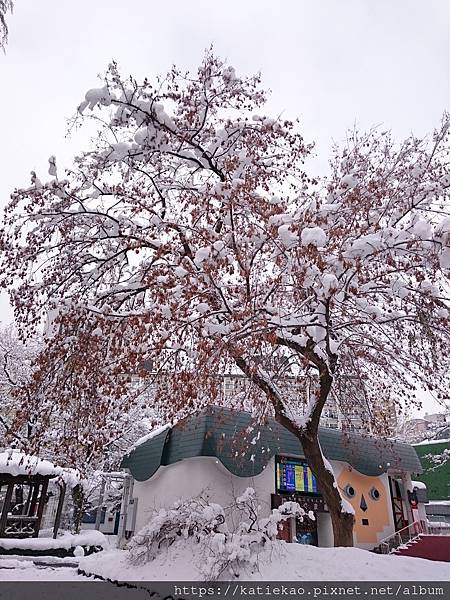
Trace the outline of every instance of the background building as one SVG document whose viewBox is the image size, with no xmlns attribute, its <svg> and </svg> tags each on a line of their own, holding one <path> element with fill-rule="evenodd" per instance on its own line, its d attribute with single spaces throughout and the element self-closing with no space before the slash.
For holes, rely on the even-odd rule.
<svg viewBox="0 0 450 600">
<path fill-rule="evenodd" d="M 380 399 L 376 406 L 371 406 L 365 400 L 363 392 L 355 393 L 355 382 L 350 386 L 341 381 L 337 387 L 338 389 L 332 392 L 324 408 L 321 419 L 321 425 L 333 429 L 346 430 L 352 432 L 369 433 L 390 436 L 395 432 L 397 425 L 397 419 L 395 407 L 393 403 Z M 310 380 L 301 379 L 291 376 L 283 376 L 278 379 L 277 384 L 284 393 L 297 399 L 296 408 L 301 415 L 307 404 L 308 391 L 313 384 Z M 225 405 L 229 405 L 236 399 L 244 399 L 251 385 L 247 377 L 240 374 L 222 374 L 222 399 Z M 348 391 L 351 386 L 352 392 Z"/>
<path fill-rule="evenodd" d="M 421 418 L 415 418 L 406 420 L 398 430 L 399 436 L 406 441 L 410 443 L 421 442 L 425 440 L 445 440 L 450 438 L 450 416 L 448 412 L 439 413 L 426 414 Z"/>
</svg>

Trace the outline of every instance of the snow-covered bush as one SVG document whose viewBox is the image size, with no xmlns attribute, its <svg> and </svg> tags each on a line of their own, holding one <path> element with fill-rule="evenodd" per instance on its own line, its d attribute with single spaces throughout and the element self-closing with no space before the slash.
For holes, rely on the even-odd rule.
<svg viewBox="0 0 450 600">
<path fill-rule="evenodd" d="M 450 460 L 450 449 L 445 447 L 441 453 L 437 454 L 425 454 L 424 458 L 429 460 L 432 466 L 426 470 L 431 471 L 435 470 L 440 467 L 445 463 Z"/>
<path fill-rule="evenodd" d="M 134 564 L 140 564 L 153 560 L 160 551 L 170 546 L 177 540 L 189 538 L 196 542 L 213 533 L 219 533 L 226 522 L 223 509 L 220 505 L 209 503 L 205 496 L 200 496 L 183 502 L 177 502 L 168 510 L 162 508 L 153 512 L 147 525 L 138 532 L 130 541 L 128 545 L 130 562 Z"/>
<path fill-rule="evenodd" d="M 209 502 L 206 495 L 175 503 L 170 509 L 155 510 L 151 516 L 148 524 L 131 539 L 128 545 L 129 559 L 132 564 L 143 564 L 152 560 L 162 551 L 178 541 L 184 540 L 197 545 L 198 552 L 193 551 L 193 555 L 201 556 L 199 568 L 203 571 L 205 578 L 216 579 L 226 570 L 236 578 L 244 569 L 257 567 L 258 557 L 261 551 L 266 549 L 276 539 L 280 524 L 290 517 L 314 519 L 314 514 L 305 512 L 297 502 L 287 502 L 277 509 L 273 509 L 268 517 L 260 518 L 261 507 L 252 488 L 247 488 L 242 495 L 234 499 L 233 504 L 225 508 L 217 504 Z M 231 513 L 239 515 L 239 523 L 234 530 L 230 527 L 225 516 Z"/>
</svg>

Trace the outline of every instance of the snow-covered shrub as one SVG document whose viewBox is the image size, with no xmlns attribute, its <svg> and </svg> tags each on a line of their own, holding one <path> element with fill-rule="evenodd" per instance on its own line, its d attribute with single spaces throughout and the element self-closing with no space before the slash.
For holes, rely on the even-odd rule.
<svg viewBox="0 0 450 600">
<path fill-rule="evenodd" d="M 210 578 L 217 578 L 226 570 L 236 578 L 246 568 L 253 569 L 257 567 L 258 557 L 262 550 L 266 550 L 276 538 L 281 524 L 290 517 L 295 517 L 302 520 L 306 517 L 314 519 L 313 513 L 306 513 L 302 507 L 296 502 L 286 502 L 277 509 L 273 509 L 268 517 L 260 517 L 261 507 L 253 488 L 247 488 L 243 494 L 235 499 L 233 504 L 229 509 L 240 515 L 239 524 L 235 531 L 230 531 L 226 534 L 219 534 L 213 535 L 203 541 L 210 552 L 205 558 L 205 574 Z"/>
<path fill-rule="evenodd" d="M 207 536 L 221 531 L 225 523 L 224 509 L 219 505 L 210 503 L 203 495 L 184 501 L 177 502 L 169 509 L 160 509 L 153 512 L 147 525 L 143 528 L 132 538 L 128 544 L 130 562 L 134 564 L 142 564 L 155 558 L 160 551 L 169 547 L 176 541 L 189 538 L 196 542 Z"/>
<path fill-rule="evenodd" d="M 441 453 L 437 454 L 427 454 L 423 457 L 428 460 L 432 466 L 426 470 L 432 471 L 437 469 L 445 463 L 450 460 L 450 449 L 445 447 Z"/>
<path fill-rule="evenodd" d="M 197 544 L 197 551 L 192 554 L 202 557 L 200 567 L 206 579 L 217 579 L 223 572 L 227 571 L 237 578 L 244 569 L 251 570 L 257 566 L 259 554 L 269 546 L 277 537 L 279 525 L 288 518 L 295 517 L 301 520 L 306 517 L 314 519 L 312 512 L 307 514 L 297 502 L 287 502 L 271 512 L 268 517 L 260 518 L 261 507 L 252 488 L 247 488 L 242 495 L 234 499 L 233 504 L 225 508 L 217 504 L 210 503 L 205 495 L 174 504 L 170 509 L 158 509 L 152 514 L 148 524 L 131 539 L 128 545 L 130 563 L 141 564 L 152 560 L 163 550 L 168 548 L 175 542 L 183 540 Z M 235 529 L 230 528 L 225 515 L 231 512 L 239 517 L 239 523 Z"/>
</svg>

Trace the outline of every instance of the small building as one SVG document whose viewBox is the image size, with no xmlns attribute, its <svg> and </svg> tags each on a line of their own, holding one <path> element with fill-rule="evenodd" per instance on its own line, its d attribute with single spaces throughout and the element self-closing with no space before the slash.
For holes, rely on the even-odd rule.
<svg viewBox="0 0 450 600">
<path fill-rule="evenodd" d="M 143 528 L 154 508 L 169 507 L 176 501 L 207 493 L 211 501 L 226 506 L 249 486 L 254 488 L 263 512 L 267 514 L 286 500 L 295 500 L 306 509 L 315 512 L 315 521 L 291 519 L 282 537 L 287 541 L 314 544 L 322 547 L 333 546 L 331 518 L 316 481 L 307 463 L 299 439 L 270 417 L 265 425 L 257 425 L 250 413 L 215 407 L 211 407 L 178 423 L 173 428 L 164 428 L 145 438 L 123 459 L 121 466 L 131 474 L 133 486 L 131 492 L 134 525 L 124 525 L 130 534 Z M 422 473 L 422 467 L 415 450 L 407 444 L 324 427 L 320 429 L 320 443 L 325 456 L 331 464 L 341 492 L 355 509 L 354 543 L 358 547 L 372 549 L 383 540 L 412 522 L 426 517 L 422 505 L 415 506 L 411 475 Z"/>
</svg>

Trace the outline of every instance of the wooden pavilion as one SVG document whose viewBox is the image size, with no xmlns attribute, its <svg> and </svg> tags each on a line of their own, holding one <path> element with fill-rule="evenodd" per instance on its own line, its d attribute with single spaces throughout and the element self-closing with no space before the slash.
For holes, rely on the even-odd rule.
<svg viewBox="0 0 450 600">
<path fill-rule="evenodd" d="M 48 489 L 50 480 L 54 480 L 59 490 L 59 495 L 53 530 L 53 537 L 56 538 L 60 522 L 66 489 L 66 484 L 63 477 L 64 469 L 57 467 L 48 461 L 23 454 L 15 450 L 7 450 L 0 453 L 0 538 L 15 538 L 38 537 L 40 529 L 45 506 L 51 493 Z"/>
</svg>

